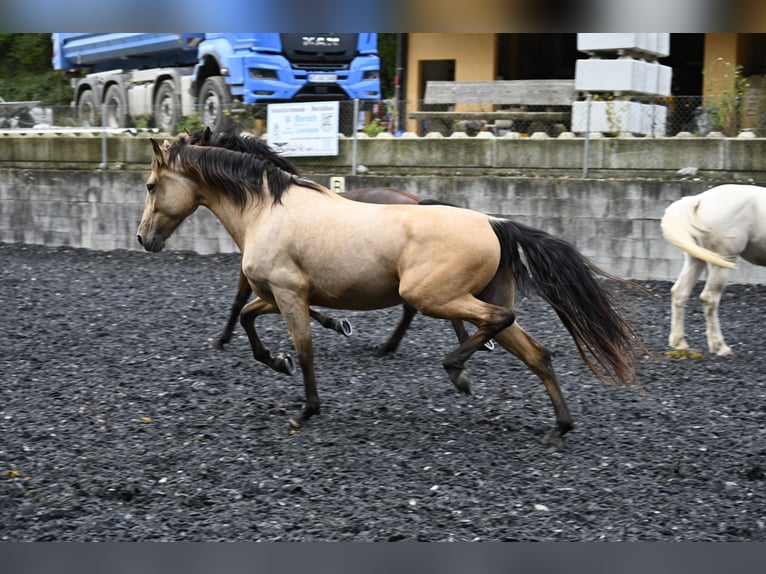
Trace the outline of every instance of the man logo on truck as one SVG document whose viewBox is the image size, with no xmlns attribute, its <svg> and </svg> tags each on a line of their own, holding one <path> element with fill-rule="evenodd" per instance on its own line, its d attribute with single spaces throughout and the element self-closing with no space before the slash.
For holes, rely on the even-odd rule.
<svg viewBox="0 0 766 574">
<path fill-rule="evenodd" d="M 320 46 L 332 46 L 337 47 L 340 43 L 340 38 L 332 36 L 303 36 L 302 38 L 303 46 L 319 47 Z"/>
</svg>

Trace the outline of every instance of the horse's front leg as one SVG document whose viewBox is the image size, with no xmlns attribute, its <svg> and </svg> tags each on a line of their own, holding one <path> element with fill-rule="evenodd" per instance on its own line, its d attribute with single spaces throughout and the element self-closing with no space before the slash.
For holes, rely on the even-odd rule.
<svg viewBox="0 0 766 574">
<path fill-rule="evenodd" d="M 417 312 L 415 308 L 405 302 L 403 305 L 403 315 L 394 331 L 389 338 L 376 352 L 376 356 L 383 356 L 394 352 L 398 347 L 403 337 Z"/>
<path fill-rule="evenodd" d="M 305 402 L 300 412 L 295 416 L 289 419 L 289 425 L 294 429 L 298 429 L 312 416 L 319 413 L 320 406 L 316 383 L 313 348 L 310 324 L 310 312 L 308 301 L 299 294 L 292 291 L 279 291 L 275 289 L 273 293 L 280 310 L 293 339 L 298 360 L 304 379 Z"/>
<path fill-rule="evenodd" d="M 247 302 L 252 293 L 252 289 L 247 279 L 240 269 L 237 293 L 231 308 L 229 317 L 224 330 L 218 338 L 214 340 L 212 344 L 214 348 L 222 350 L 226 344 L 230 341 L 237 321 L 243 308 Z"/>
<path fill-rule="evenodd" d="M 255 359 L 267 365 L 276 371 L 286 374 L 292 375 L 295 369 L 294 363 L 289 354 L 281 353 L 274 354 L 262 344 L 254 326 L 255 319 L 258 315 L 273 313 L 279 313 L 279 309 L 274 305 L 263 300 L 264 299 L 257 298 L 243 308 L 240 314 L 240 322 L 248 337 L 252 350 Z"/>
</svg>

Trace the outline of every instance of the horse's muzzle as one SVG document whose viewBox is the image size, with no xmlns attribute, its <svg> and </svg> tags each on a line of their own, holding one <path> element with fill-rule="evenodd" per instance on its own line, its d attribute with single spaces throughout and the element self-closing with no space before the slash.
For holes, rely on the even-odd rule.
<svg viewBox="0 0 766 574">
<path fill-rule="evenodd" d="M 143 246 L 146 251 L 154 252 L 158 252 L 162 250 L 164 246 L 164 241 L 161 237 L 157 236 L 151 236 L 147 238 L 143 237 L 139 232 L 136 237 L 140 245 Z"/>
</svg>

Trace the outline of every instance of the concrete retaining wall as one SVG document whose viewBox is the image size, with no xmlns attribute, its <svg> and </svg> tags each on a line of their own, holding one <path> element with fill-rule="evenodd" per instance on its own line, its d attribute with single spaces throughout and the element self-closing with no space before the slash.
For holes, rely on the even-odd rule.
<svg viewBox="0 0 766 574">
<path fill-rule="evenodd" d="M 373 139 L 361 134 L 355 145 L 352 139 L 340 138 L 338 157 L 295 158 L 294 162 L 307 173 L 345 175 L 350 173 L 354 159 L 373 173 L 391 175 L 415 174 L 438 175 L 513 175 L 543 177 L 558 175 L 582 177 L 585 160 L 585 138 L 564 134 L 557 138 L 549 138 L 542 133 L 524 139 L 513 133 L 499 138 L 483 131 L 482 137 L 470 138 L 459 132 L 446 139 L 435 132 L 421 138 L 406 134 L 398 139 L 384 133 Z M 635 137 L 594 137 L 589 140 L 587 157 L 588 177 L 650 178 L 672 178 L 680 168 L 695 167 L 703 178 L 725 181 L 766 181 L 766 138 L 756 138 L 748 133 L 736 138 L 708 137 L 639 138 Z M 143 133 L 137 135 L 111 134 L 103 141 L 99 131 L 78 134 L 28 131 L 23 133 L 0 132 L 0 168 L 98 169 L 103 162 L 101 145 L 105 148 L 108 167 L 146 172 L 151 158 L 150 136 L 162 139 L 162 135 Z"/>
<path fill-rule="evenodd" d="M 488 168 L 490 175 L 480 175 L 474 169 L 488 151 L 482 140 L 467 142 L 479 145 L 466 156 L 454 150 L 457 158 L 473 161 L 453 164 L 452 173 L 469 171 L 467 175 L 411 174 L 379 174 L 375 168 L 365 176 L 346 176 L 346 189 L 381 186 L 398 187 L 425 197 L 435 198 L 495 215 L 505 215 L 568 240 L 601 267 L 616 274 L 637 279 L 674 280 L 681 268 L 681 251 L 667 244 L 660 234 L 659 219 L 668 204 L 685 195 L 696 194 L 722 181 L 665 179 L 586 179 L 571 177 L 533 177 L 502 174 L 505 168 Z M 0 170 L 0 241 L 74 246 L 95 249 L 140 249 L 134 237 L 142 211 L 150 158 L 149 143 L 143 138 L 128 138 L 123 145 L 109 140 L 110 169 L 98 169 L 100 149 L 99 140 L 77 139 L 68 148 L 59 140 L 54 146 L 49 138 L 38 138 L 39 149 L 23 140 L 11 144 L 11 155 L 0 155 Z M 215 217 L 203 208 L 187 220 L 169 241 L 168 248 L 209 253 L 237 251 L 235 246 Z M 347 164 L 330 169 L 327 157 L 301 166 L 305 172 L 324 185 L 330 185 L 328 171 L 342 174 Z M 731 279 L 735 282 L 766 282 L 766 269 L 740 262 Z M 426 157 L 437 157 L 445 164 L 445 147 L 431 147 L 437 139 L 425 138 L 419 142 L 429 149 Z M 649 151 L 650 139 L 629 151 L 623 150 L 627 157 Z M 359 156 L 367 166 L 372 161 L 370 146 Z M 379 157 L 377 165 L 389 168 L 395 158 Z M 90 161 L 73 162 L 80 153 L 86 153 Z M 0 154 L 10 141 L 0 139 Z M 609 163 L 619 163 L 619 157 L 611 157 Z M 411 164 L 411 158 L 402 158 L 402 163 Z"/>
<path fill-rule="evenodd" d="M 65 245 L 103 250 L 140 248 L 136 240 L 136 232 L 142 213 L 145 196 L 146 173 L 124 171 L 70 170 L 0 170 L 0 241 L 53 245 Z M 203 208 L 187 220 L 170 240 L 168 247 L 181 250 L 192 250 L 200 253 L 233 252 L 237 249 L 223 227 L 211 213 Z"/>
</svg>

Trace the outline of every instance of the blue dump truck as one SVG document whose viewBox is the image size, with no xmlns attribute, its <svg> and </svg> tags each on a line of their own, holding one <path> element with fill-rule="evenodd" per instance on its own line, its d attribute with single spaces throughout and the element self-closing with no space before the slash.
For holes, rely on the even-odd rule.
<svg viewBox="0 0 766 574">
<path fill-rule="evenodd" d="M 133 126 L 140 117 L 161 130 L 172 132 L 181 118 L 194 115 L 213 130 L 224 127 L 227 113 L 253 103 L 299 102 L 303 101 L 380 100 L 379 62 L 376 33 L 237 33 L 119 33 L 105 34 L 83 33 L 53 33 L 53 67 L 71 78 L 78 123 L 83 127 L 102 126 L 101 109 L 105 105 L 105 126 L 116 128 Z"/>
</svg>

